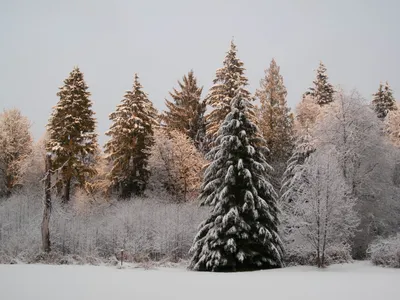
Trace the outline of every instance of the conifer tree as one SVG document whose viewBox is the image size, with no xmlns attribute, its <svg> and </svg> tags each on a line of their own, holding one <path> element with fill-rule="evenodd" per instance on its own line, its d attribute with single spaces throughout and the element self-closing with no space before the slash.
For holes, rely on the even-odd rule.
<svg viewBox="0 0 400 300">
<path fill-rule="evenodd" d="M 75 182 L 80 185 L 84 185 L 87 179 L 95 174 L 95 163 L 93 159 L 98 148 L 97 139 L 97 134 L 95 133 L 96 123 L 92 109 L 92 103 L 83 74 L 78 67 L 74 67 L 68 78 L 64 80 L 64 86 L 62 86 L 57 94 L 60 99 L 57 105 L 53 108 L 53 112 L 50 118 L 47 126 L 49 137 L 46 149 L 54 154 L 53 169 L 60 169 L 59 174 L 62 181 L 58 182 L 63 189 L 62 196 L 62 202 L 68 202 L 70 199 L 71 184 Z"/>
<path fill-rule="evenodd" d="M 257 126 L 252 121 L 255 115 L 254 110 L 250 102 L 250 96 L 239 88 L 232 102 L 231 111 L 227 116 L 218 133 L 214 148 L 209 153 L 209 157 L 213 159 L 206 171 L 201 189 L 200 199 L 203 205 L 211 205 L 213 209 L 210 217 L 201 224 L 190 251 L 193 256 L 190 263 L 190 269 L 204 271 L 241 271 L 282 267 L 282 245 L 277 231 L 278 221 L 278 211 L 276 201 L 276 194 L 269 180 L 268 172 L 270 168 L 263 155 L 265 142 L 259 134 Z"/>
<path fill-rule="evenodd" d="M 381 83 L 379 87 L 379 90 L 374 94 L 373 95 L 374 97 L 372 101 L 372 104 L 377 115 L 379 119 L 383 119 L 388 115 L 389 111 L 396 110 L 396 102 L 393 96 L 393 93 L 387 81 L 385 85 Z"/>
<path fill-rule="evenodd" d="M 214 84 L 211 88 L 206 98 L 206 104 L 212 107 L 213 109 L 206 117 L 206 138 L 208 143 L 212 145 L 217 135 L 218 130 L 231 108 L 231 101 L 235 95 L 237 89 L 241 89 L 243 95 L 250 100 L 250 93 L 244 88 L 248 85 L 248 81 L 244 74 L 245 69 L 241 60 L 237 56 L 237 52 L 236 45 L 231 41 L 230 51 L 229 49 L 223 63 L 223 67 L 216 71 L 216 77 L 213 82 Z"/>
<path fill-rule="evenodd" d="M 114 185 L 119 191 L 121 198 L 129 198 L 132 194 L 141 195 L 145 190 L 150 174 L 148 167 L 148 159 L 150 155 L 150 149 L 153 144 L 153 133 L 154 128 L 157 124 L 157 113 L 139 81 L 139 76 L 135 74 L 134 82 L 132 91 L 127 91 L 121 103 L 117 106 L 116 111 L 108 116 L 113 123 L 110 128 L 105 134 L 112 138 L 105 144 L 105 152 L 112 165 L 110 178 Z"/>
<path fill-rule="evenodd" d="M 260 88 L 256 92 L 256 97 L 260 98 L 261 106 L 259 113 L 260 118 L 259 123 L 260 129 L 263 136 L 267 143 L 269 151 L 268 162 L 274 167 L 277 178 L 280 178 L 284 170 L 287 161 L 291 154 L 293 147 L 293 126 L 294 120 L 286 101 L 286 97 L 287 93 L 286 88 L 283 83 L 283 77 L 279 74 L 280 69 L 273 58 L 270 64 L 270 68 L 265 71 L 265 78 L 260 81 Z"/>
<path fill-rule="evenodd" d="M 334 89 L 333 85 L 329 83 L 325 65 L 321 62 L 317 70 L 317 74 L 316 78 L 313 82 L 314 86 L 310 88 L 309 94 L 315 99 L 316 103 L 322 106 L 330 103 L 333 102 L 334 98 L 333 99 L 334 93 Z"/>
<path fill-rule="evenodd" d="M 297 139 L 295 148 L 292 155 L 288 161 L 286 169 L 283 175 L 281 190 L 280 202 L 286 204 L 294 201 L 298 195 L 300 186 L 305 181 L 302 181 L 302 167 L 309 156 L 316 150 L 311 136 L 307 131 Z"/>
<path fill-rule="evenodd" d="M 169 111 L 164 112 L 162 118 L 168 130 L 177 130 L 187 135 L 194 142 L 197 149 L 201 148 L 203 134 L 205 125 L 204 120 L 204 116 L 206 108 L 205 102 L 200 99 L 203 87 L 197 87 L 197 80 L 192 70 L 186 75 L 184 76 L 182 82 L 178 81 L 179 90 L 174 88 L 172 92 L 169 93 L 173 100 L 173 101 L 166 100 L 165 102 Z"/>
</svg>

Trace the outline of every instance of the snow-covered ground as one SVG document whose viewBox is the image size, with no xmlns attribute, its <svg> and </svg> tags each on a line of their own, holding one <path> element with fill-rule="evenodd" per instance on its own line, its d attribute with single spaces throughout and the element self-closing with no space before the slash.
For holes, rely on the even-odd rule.
<svg viewBox="0 0 400 300">
<path fill-rule="evenodd" d="M 311 267 L 297 267 L 274 270 L 243 273 L 207 273 L 191 272 L 184 269 L 173 269 L 163 268 L 155 270 L 131 269 L 118 269 L 114 267 L 78 266 L 65 265 L 61 266 L 39 265 L 0 265 L 0 300 L 17 300 L 21 299 L 38 300 L 73 300 L 83 299 L 88 300 L 132 299 L 136 300 L 151 299 L 176 300 L 183 299 L 187 300 L 224 299 L 234 300 L 261 299 L 292 299 L 355 300 L 400 299 L 400 270 L 375 267 L 366 262 L 333 266 L 321 271 Z"/>
</svg>

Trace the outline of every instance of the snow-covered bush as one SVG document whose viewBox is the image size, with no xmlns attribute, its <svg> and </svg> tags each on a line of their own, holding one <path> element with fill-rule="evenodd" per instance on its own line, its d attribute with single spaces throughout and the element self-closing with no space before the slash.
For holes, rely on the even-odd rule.
<svg viewBox="0 0 400 300">
<path fill-rule="evenodd" d="M 41 244 L 40 226 L 42 218 L 42 199 L 38 197 L 31 197 L 27 194 L 19 194 L 5 200 L 0 199 L 0 262 L 10 263 L 14 261 L 33 262 L 43 261 L 53 263 L 87 263 L 96 264 L 100 262 L 114 262 L 120 259 L 120 250 L 124 249 L 125 256 L 123 261 L 141 261 L 158 260 L 175 261 L 186 258 L 198 225 L 205 217 L 207 210 L 192 203 L 177 204 L 167 200 L 162 201 L 153 195 L 146 198 L 134 198 L 129 201 L 104 201 L 100 204 L 86 204 L 85 209 L 77 211 L 74 206 L 74 201 L 68 205 L 60 206 L 60 200 L 54 199 L 50 225 L 51 255 L 43 258 L 40 250 Z"/>
<path fill-rule="evenodd" d="M 299 244 L 288 242 L 290 243 L 285 244 L 285 264 L 288 266 L 303 265 L 318 266 L 318 260 L 317 253 L 313 247 L 307 247 L 311 245 L 307 245 L 303 244 L 301 248 Z M 349 244 L 338 244 L 330 247 L 325 251 L 324 264 L 326 266 L 333 264 L 346 263 L 352 261 L 351 252 L 351 248 Z"/>
<path fill-rule="evenodd" d="M 370 254 L 372 262 L 376 265 L 380 265 L 389 267 L 400 268 L 400 232 L 396 235 L 388 238 L 382 238 L 375 241 L 369 245 L 368 252 Z"/>
</svg>

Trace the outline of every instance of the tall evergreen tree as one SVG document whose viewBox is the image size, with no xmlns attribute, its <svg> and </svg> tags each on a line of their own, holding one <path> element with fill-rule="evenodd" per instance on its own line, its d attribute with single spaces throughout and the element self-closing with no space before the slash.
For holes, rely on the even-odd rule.
<svg viewBox="0 0 400 300">
<path fill-rule="evenodd" d="M 200 150 L 202 143 L 202 137 L 205 129 L 204 116 L 206 108 L 205 102 L 201 100 L 202 87 L 197 87 L 197 80 L 192 70 L 186 75 L 184 76 L 182 82 L 178 81 L 179 90 L 174 88 L 172 92 L 169 93 L 173 100 L 173 101 L 166 100 L 165 102 L 169 111 L 164 112 L 162 118 L 169 130 L 176 130 L 185 134 L 194 141 L 196 148 Z"/>
<path fill-rule="evenodd" d="M 95 163 L 93 158 L 98 148 L 97 139 L 97 134 L 95 133 L 96 123 L 92 109 L 92 103 L 83 74 L 76 66 L 70 74 L 68 78 L 64 80 L 64 85 L 57 94 L 60 99 L 57 105 L 53 108 L 53 112 L 50 118 L 47 126 L 49 137 L 46 149 L 54 154 L 53 169 L 60 169 L 59 174 L 62 181 L 58 182 L 63 189 L 62 196 L 62 202 L 68 202 L 70 198 L 71 183 L 75 181 L 80 185 L 84 185 L 87 179 L 95 174 Z"/>
<path fill-rule="evenodd" d="M 333 85 L 329 83 L 327 74 L 326 73 L 327 70 L 325 66 L 321 61 L 317 70 L 317 75 L 315 80 L 313 81 L 314 85 L 307 94 L 309 94 L 315 99 L 316 103 L 322 106 L 329 103 L 333 102 L 334 98 L 333 99 L 334 93 L 334 89 Z"/>
<path fill-rule="evenodd" d="M 265 71 L 265 78 L 260 81 L 260 88 L 256 92 L 256 97 L 260 98 L 261 106 L 259 113 L 260 118 L 259 125 L 262 134 L 267 143 L 269 151 L 269 163 L 274 167 L 276 177 L 280 178 L 285 168 L 286 163 L 291 154 L 293 147 L 293 125 L 294 121 L 293 114 L 291 113 L 286 101 L 287 90 L 283 83 L 283 78 L 280 74 L 280 69 L 273 58 L 270 64 L 270 68 Z"/>
<path fill-rule="evenodd" d="M 143 193 L 146 187 L 150 174 L 147 167 L 150 154 L 150 149 L 154 142 L 153 138 L 154 128 L 157 124 L 157 113 L 139 81 L 139 76 L 135 74 L 134 82 L 132 91 L 127 91 L 121 103 L 117 106 L 116 111 L 108 116 L 113 123 L 106 135 L 112 137 L 105 145 L 105 152 L 112 165 L 112 169 L 110 173 L 110 177 L 115 187 L 119 190 L 121 198 L 129 198 L 133 194 L 139 195 Z"/>
<path fill-rule="evenodd" d="M 381 83 L 379 87 L 379 89 L 373 96 L 372 104 L 377 115 L 379 119 L 383 119 L 388 115 L 389 111 L 396 110 L 397 106 L 396 107 L 396 102 L 394 98 L 393 93 L 388 83 L 387 81 L 385 85 Z"/>
<path fill-rule="evenodd" d="M 223 67 L 216 71 L 216 77 L 213 82 L 214 84 L 211 88 L 206 98 L 206 103 L 214 109 L 206 116 L 206 136 L 208 143 L 212 145 L 217 135 L 218 130 L 227 115 L 230 111 L 231 101 L 235 95 L 237 89 L 241 89 L 244 96 L 250 99 L 250 93 L 244 88 L 248 85 L 248 81 L 244 74 L 245 69 L 241 60 L 237 56 L 237 51 L 236 46 L 232 40 L 229 52 L 228 51 L 223 63 Z"/>
<path fill-rule="evenodd" d="M 232 101 L 231 112 L 226 116 L 225 120 L 218 133 L 214 148 L 208 153 L 212 161 L 205 173 L 200 196 L 203 205 L 212 205 L 213 209 L 210 217 L 201 224 L 190 251 L 193 256 L 190 263 L 190 269 L 204 271 L 241 271 L 282 267 L 282 245 L 277 231 L 278 221 L 278 211 L 276 203 L 276 194 L 269 180 L 268 172 L 270 168 L 263 155 L 265 142 L 259 134 L 257 126 L 252 122 L 255 116 L 254 110 L 250 102 L 250 96 L 238 88 L 236 94 Z"/>
</svg>

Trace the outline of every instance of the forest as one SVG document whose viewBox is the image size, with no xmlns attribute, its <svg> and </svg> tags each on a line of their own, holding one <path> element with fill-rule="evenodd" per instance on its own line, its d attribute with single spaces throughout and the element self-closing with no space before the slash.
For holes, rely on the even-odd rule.
<svg viewBox="0 0 400 300">
<path fill-rule="evenodd" d="M 118 264 L 121 260 L 145 265 L 184 263 L 192 270 L 207 271 L 242 271 L 277 268 L 295 265 L 309 265 L 321 268 L 336 263 L 367 259 L 378 265 L 400 268 L 400 116 L 399 105 L 388 82 L 377 82 L 374 95 L 362 95 L 356 90 L 347 91 L 330 83 L 327 67 L 321 62 L 316 62 L 315 80 L 306 87 L 293 111 L 286 102 L 287 91 L 278 63 L 273 58 L 265 73 L 255 93 L 249 91 L 244 62 L 239 59 L 236 44 L 232 41 L 220 68 L 216 70 L 212 87 L 204 92 L 193 70 L 184 75 L 171 90 L 165 100 L 166 111 L 158 111 L 149 98 L 138 74 L 134 74 L 132 89 L 121 94 L 122 99 L 110 116 L 111 126 L 104 134 L 109 138 L 104 145 L 99 145 L 96 119 L 88 84 L 80 67 L 74 67 L 59 89 L 57 99 L 41 139 L 34 141 L 31 131 L 31 121 L 17 108 L 5 110 L 0 114 L 0 263 L 103 264 Z"/>
</svg>

